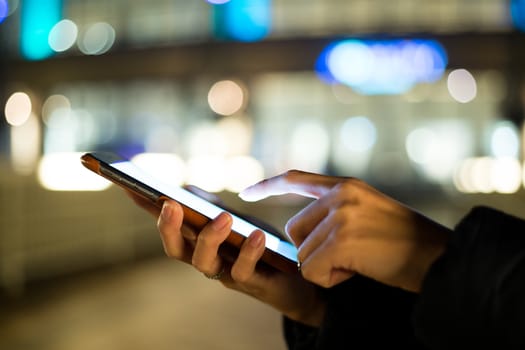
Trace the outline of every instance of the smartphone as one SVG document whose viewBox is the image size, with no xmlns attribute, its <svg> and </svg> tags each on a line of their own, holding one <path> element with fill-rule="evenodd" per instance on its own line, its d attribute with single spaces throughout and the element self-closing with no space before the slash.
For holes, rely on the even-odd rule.
<svg viewBox="0 0 525 350">
<path fill-rule="evenodd" d="M 275 230 L 270 229 L 268 225 L 259 225 L 227 208 L 213 203 L 182 187 L 168 184 L 157 179 L 152 175 L 129 160 L 114 153 L 102 152 L 92 152 L 81 155 L 81 161 L 84 166 L 92 171 L 118 185 L 151 201 L 160 208 L 164 200 L 168 198 L 175 200 L 182 205 L 184 213 L 184 223 L 197 231 L 201 230 L 208 222 L 224 211 L 229 211 L 233 219 L 232 230 L 225 243 L 238 250 L 246 238 L 255 230 L 261 230 L 265 236 L 266 247 L 261 260 L 265 263 L 284 272 L 297 273 L 299 267 L 296 247 Z"/>
</svg>

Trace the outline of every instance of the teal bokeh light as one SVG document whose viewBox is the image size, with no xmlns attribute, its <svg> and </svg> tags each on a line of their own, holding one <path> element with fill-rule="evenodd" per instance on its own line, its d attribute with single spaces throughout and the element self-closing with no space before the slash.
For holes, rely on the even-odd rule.
<svg viewBox="0 0 525 350">
<path fill-rule="evenodd" d="M 50 47 L 48 41 L 48 35 L 54 25 L 61 20 L 63 0 L 24 0 L 21 4 L 21 24 L 20 47 L 22 56 L 27 59 L 32 60 L 39 60 L 44 59 L 52 55 L 54 51 Z"/>
<path fill-rule="evenodd" d="M 525 0 L 511 0 L 510 5 L 510 12 L 513 24 L 517 29 L 521 31 L 525 31 Z"/>
<path fill-rule="evenodd" d="M 271 29 L 272 5 L 270 0 L 231 0 L 225 3 L 213 5 L 213 26 L 214 36 L 219 39 L 226 40 L 234 40 L 246 42 L 258 41 L 264 39 L 269 33 Z"/>
</svg>

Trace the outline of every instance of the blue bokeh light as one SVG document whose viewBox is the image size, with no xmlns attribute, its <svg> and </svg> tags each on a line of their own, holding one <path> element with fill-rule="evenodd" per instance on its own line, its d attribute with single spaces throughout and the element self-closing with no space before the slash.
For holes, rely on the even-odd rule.
<svg viewBox="0 0 525 350">
<path fill-rule="evenodd" d="M 0 0 L 0 23 L 2 23 L 7 17 L 9 13 L 9 6 L 7 2 L 7 0 Z"/>
<path fill-rule="evenodd" d="M 433 40 L 413 39 L 369 40 L 348 39 L 329 44 L 319 55 L 315 65 L 315 69 L 320 79 L 328 84 L 339 83 L 349 86 L 358 92 L 366 95 L 377 94 L 399 94 L 407 91 L 418 83 L 427 82 L 433 82 L 441 78 L 447 65 L 447 55 L 445 49 L 437 42 Z"/>
<path fill-rule="evenodd" d="M 26 0 L 22 2 L 21 11 L 21 26 L 20 47 L 23 57 L 30 60 L 40 60 L 51 56 L 54 52 L 51 48 L 48 42 L 48 37 L 51 30 L 55 24 L 61 20 L 62 10 L 62 0 Z"/>
<path fill-rule="evenodd" d="M 525 31 L 525 0 L 511 0 L 510 7 L 511 19 L 512 17 L 513 24 L 516 28 L 522 31 Z"/>
<path fill-rule="evenodd" d="M 213 28 L 215 37 L 219 39 L 228 40 L 236 40 L 246 42 L 250 42 L 262 40 L 269 34 L 271 27 L 271 0 L 231 0 L 227 2 L 213 6 Z"/>
</svg>

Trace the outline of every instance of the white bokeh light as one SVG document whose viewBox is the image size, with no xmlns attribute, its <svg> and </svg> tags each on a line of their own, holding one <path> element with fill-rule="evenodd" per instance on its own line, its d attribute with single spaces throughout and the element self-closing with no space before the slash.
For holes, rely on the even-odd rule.
<svg viewBox="0 0 525 350">
<path fill-rule="evenodd" d="M 345 147 L 352 151 L 358 152 L 362 152 L 370 150 L 376 142 L 377 138 L 377 134 L 375 126 L 368 118 L 361 116 L 348 118 L 343 124 L 341 128 L 341 139 Z"/>
<path fill-rule="evenodd" d="M 32 104 L 29 95 L 23 92 L 14 92 L 8 99 L 5 106 L 5 117 L 8 123 L 13 126 L 19 126 L 24 124 L 30 117 L 32 110 Z"/>
<path fill-rule="evenodd" d="M 228 116 L 239 112 L 245 103 L 245 95 L 244 90 L 239 83 L 229 80 L 224 80 L 215 83 L 210 89 L 208 95 L 208 102 L 211 109 L 218 114 Z"/>
<path fill-rule="evenodd" d="M 324 170 L 328 161 L 330 149 L 330 138 L 328 132 L 324 126 L 318 122 L 314 121 L 303 121 L 297 125 L 290 135 L 288 143 L 287 162 L 287 167 L 301 169 L 306 171 L 319 172 Z"/>
<path fill-rule="evenodd" d="M 108 51 L 113 45 L 115 41 L 116 34 L 114 28 L 110 24 L 103 22 L 99 22 L 93 24 L 88 27 L 84 34 L 78 42 L 78 45 L 81 52 L 87 55 L 99 55 L 104 53 Z"/>
<path fill-rule="evenodd" d="M 48 41 L 49 45 L 54 51 L 58 52 L 62 52 L 67 50 L 74 45 L 77 39 L 78 35 L 78 27 L 72 20 L 64 19 L 55 24 L 51 30 L 48 37 Z"/>
<path fill-rule="evenodd" d="M 520 163 L 517 159 L 510 157 L 499 158 L 483 157 L 468 158 L 463 161 L 456 172 L 454 180 L 456 187 L 460 192 L 469 193 L 491 193 L 495 192 L 505 194 L 510 194 L 518 191 L 524 179 L 522 178 L 523 174 L 522 168 Z"/>
<path fill-rule="evenodd" d="M 476 81 L 474 77 L 470 72 L 465 69 L 456 69 L 449 73 L 447 80 L 447 84 L 448 90 L 451 96 L 457 101 L 461 103 L 467 103 L 471 101 L 476 97 L 477 93 L 477 85 Z"/>
<path fill-rule="evenodd" d="M 71 153 L 60 153 L 52 153 L 44 155 L 41 159 L 38 166 L 38 180 L 41 186 L 49 190 L 58 191 L 101 191 L 111 187 L 111 182 L 96 174 L 82 166 L 80 159 L 82 153 L 73 152 Z"/>
<path fill-rule="evenodd" d="M 238 193 L 247 187 L 263 179 L 264 177 L 264 169 L 260 162 L 254 158 L 249 156 L 235 156 L 237 157 L 232 157 L 226 160 L 225 166 L 227 174 L 225 178 L 226 182 L 225 185 L 225 189 L 234 193 Z"/>
<path fill-rule="evenodd" d="M 417 169 L 421 170 L 424 176 L 433 181 L 443 183 L 451 181 L 454 177 L 454 172 L 463 159 L 470 156 L 473 151 L 474 144 L 472 140 L 472 133 L 465 124 L 457 121 L 445 120 L 444 121 L 434 122 L 425 127 L 418 128 L 409 133 L 406 140 L 406 150 L 410 160 L 418 165 Z"/>
<path fill-rule="evenodd" d="M 490 150 L 493 156 L 498 158 L 503 157 L 512 157 L 517 158 L 519 151 L 520 144 L 519 143 L 519 137 L 517 128 L 510 122 L 504 121 L 496 124 L 492 132 L 490 139 Z"/>
</svg>

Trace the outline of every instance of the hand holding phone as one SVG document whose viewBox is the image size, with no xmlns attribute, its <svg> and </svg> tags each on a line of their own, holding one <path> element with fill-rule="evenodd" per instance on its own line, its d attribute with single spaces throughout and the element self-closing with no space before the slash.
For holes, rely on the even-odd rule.
<svg viewBox="0 0 525 350">
<path fill-rule="evenodd" d="M 81 158 L 82 164 L 89 169 L 118 185 L 148 200 L 160 208 L 165 199 L 170 198 L 180 203 L 183 207 L 185 224 L 199 231 L 211 220 L 224 211 L 229 211 L 233 219 L 232 230 L 226 241 L 229 246 L 239 249 L 246 238 L 255 230 L 260 230 L 264 233 L 266 243 L 265 252 L 260 260 L 284 272 L 297 273 L 298 269 L 297 250 L 293 244 L 286 240 L 277 232 L 265 224 L 259 225 L 241 215 L 209 201 L 182 187 L 169 185 L 160 181 L 143 169 L 139 168 L 129 160 L 112 153 L 93 152 L 84 154 Z"/>
</svg>

